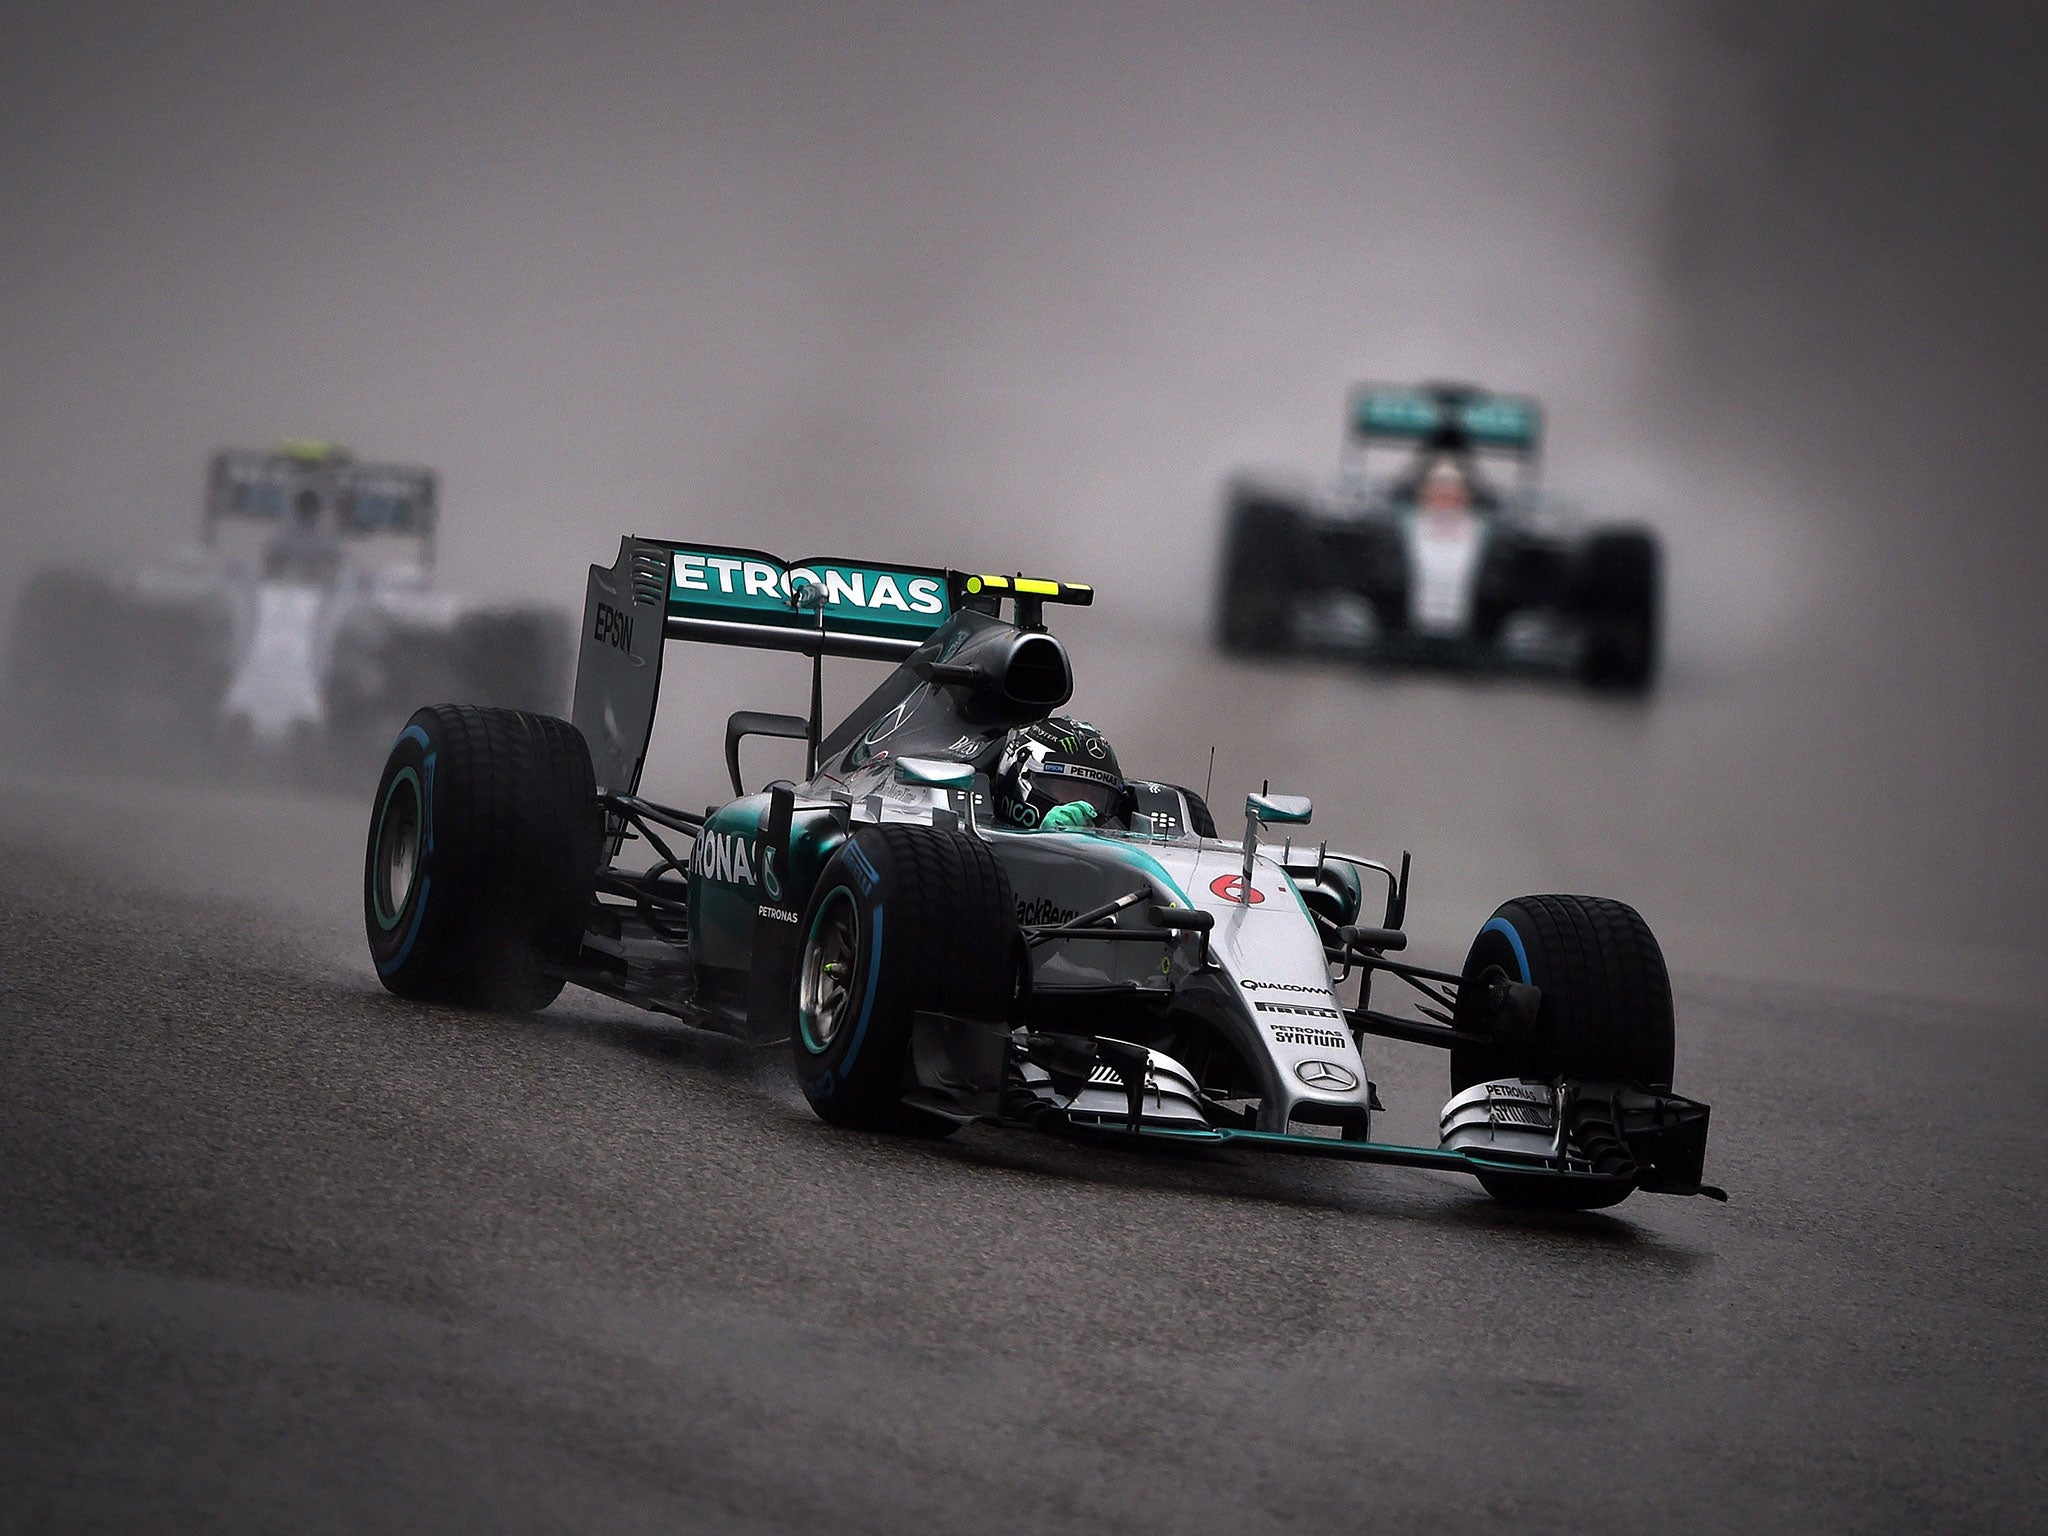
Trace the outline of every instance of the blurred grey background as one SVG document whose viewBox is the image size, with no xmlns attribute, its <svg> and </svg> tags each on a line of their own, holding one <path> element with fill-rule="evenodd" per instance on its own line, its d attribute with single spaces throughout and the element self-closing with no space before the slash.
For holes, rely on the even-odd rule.
<svg viewBox="0 0 2048 1536">
<path fill-rule="evenodd" d="M 367 794 L 35 758 L 0 730 L 0 1529 L 605 1530 L 1030 1530 L 1578 1530 L 1595 1509 L 1669 1531 L 2033 1531 L 2043 1506 L 2044 869 L 2043 401 L 2048 239 L 2042 9 L 1829 3 L 1065 5 L 0 4 L 0 620 L 45 563 L 133 564 L 194 533 L 208 454 L 307 433 L 443 472 L 447 585 L 573 607 L 623 531 L 1093 580 L 1100 604 L 1060 615 L 1090 715 L 1141 773 L 1214 785 L 1222 812 L 1259 780 L 1317 797 L 1315 832 L 1360 853 L 1416 852 L 1413 958 L 1451 965 L 1498 900 L 1543 889 L 1617 895 L 1643 910 L 1678 976 L 1678 1087 L 1715 1105 L 1708 1169 L 1732 1203 L 1637 1198 L 1616 1214 L 1550 1219 L 1500 1210 L 1448 1178 L 1306 1160 L 1146 1156 L 973 1127 L 945 1144 L 843 1136 L 815 1122 L 779 1059 L 577 994 L 525 1020 L 405 1006 L 377 987 L 358 916 Z M 1240 465 L 1329 474 L 1346 384 L 1450 376 L 1545 398 L 1551 486 L 1596 516 L 1652 520 L 1665 534 L 1672 591 L 1666 676 L 1640 704 L 1534 683 L 1224 661 L 1207 644 L 1221 480 Z M 694 807 L 721 794 L 723 712 L 804 702 L 793 659 L 670 646 L 649 789 Z M 1373 1054 L 1388 1140 L 1435 1140 L 1442 1062 L 1397 1046 Z M 840 704 L 873 679 L 851 663 L 827 681 Z"/>
<path fill-rule="evenodd" d="M 1216 745 L 1218 802 L 1262 776 L 1320 797 L 1319 831 L 1367 851 L 1419 850 L 1418 898 L 1453 942 L 1515 889 L 1592 888 L 1638 902 L 1682 971 L 2024 999 L 2045 946 L 2042 438 L 2047 261 L 2040 12 L 1836 4 L 1578 5 L 34 5 L 0 14 L 0 600 L 37 565 L 189 537 L 210 451 L 309 433 L 443 472 L 450 583 L 571 604 L 622 531 L 1049 573 L 1099 584 L 1102 606 L 1063 622 L 1083 668 L 1077 706 L 1113 731 L 1133 767 L 1198 781 Z M 1672 590 L 1666 687 L 1641 708 L 1524 686 L 1225 665 L 1205 649 L 1219 480 L 1243 463 L 1328 473 L 1347 382 L 1449 376 L 1542 395 L 1551 408 L 1550 483 L 1597 513 L 1650 518 L 1666 533 Z M 684 799 L 718 792 L 707 726 L 748 695 L 802 684 L 770 661 L 673 665 L 658 785 Z"/>
</svg>

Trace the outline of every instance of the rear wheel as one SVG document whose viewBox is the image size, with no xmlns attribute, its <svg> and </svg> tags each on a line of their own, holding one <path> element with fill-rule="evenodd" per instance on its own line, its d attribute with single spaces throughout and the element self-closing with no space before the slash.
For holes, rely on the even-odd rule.
<svg viewBox="0 0 2048 1536">
<path fill-rule="evenodd" d="M 1283 654 L 1293 650 L 1292 604 L 1300 588 L 1304 518 L 1301 507 L 1266 493 L 1241 487 L 1232 490 L 1227 517 L 1219 585 L 1217 624 L 1218 645 L 1227 652 L 1246 655 Z"/>
<path fill-rule="evenodd" d="M 1579 895 L 1524 896 L 1503 904 L 1484 925 L 1469 951 L 1462 974 L 1474 980 L 1495 967 L 1510 980 L 1534 985 L 1542 992 L 1533 1032 L 1512 1044 L 1462 1045 L 1451 1052 L 1451 1086 L 1454 1094 L 1479 1082 L 1518 1078 L 1624 1082 L 1668 1092 L 1673 1076 L 1675 1029 L 1669 977 L 1657 940 L 1639 914 L 1622 902 Z M 1507 1203 L 1585 1209 L 1616 1203 L 1630 1191 L 1539 1174 L 1485 1173 L 1479 1179 L 1490 1194 Z"/>
<path fill-rule="evenodd" d="M 911 1083 L 909 1056 L 913 1013 L 924 1009 L 999 1020 L 1007 1015 L 1016 986 L 1014 900 L 1007 874 L 983 841 L 918 824 L 861 827 L 826 863 L 805 913 L 796 976 L 792 1048 L 796 1075 L 814 1111 L 829 1124 L 858 1129 L 945 1135 L 953 1122 L 901 1102 Z"/>
<path fill-rule="evenodd" d="M 588 750 L 576 727 L 557 719 L 508 710 L 442 705 L 416 710 L 390 751 L 377 789 L 365 857 L 364 908 L 368 944 L 384 986 L 405 998 L 508 1011 L 546 1007 L 564 984 L 552 971 L 575 957 L 602 847 L 603 825 Z"/>
</svg>

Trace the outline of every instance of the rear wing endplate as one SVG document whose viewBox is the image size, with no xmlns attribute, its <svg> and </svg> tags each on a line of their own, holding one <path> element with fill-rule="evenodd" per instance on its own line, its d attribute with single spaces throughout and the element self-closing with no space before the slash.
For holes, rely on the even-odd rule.
<svg viewBox="0 0 2048 1536">
<path fill-rule="evenodd" d="M 827 656 L 901 662 L 964 607 L 994 614 L 1003 598 L 1014 601 L 1020 624 L 1035 625 L 1044 602 L 1088 604 L 1093 598 L 1089 587 L 1023 577 L 971 575 L 946 569 L 817 558 L 790 562 L 747 548 L 681 543 L 627 536 L 612 567 L 590 567 L 572 716 L 590 748 L 600 793 L 629 795 L 636 789 L 651 732 L 665 640 L 684 639 Z"/>
</svg>

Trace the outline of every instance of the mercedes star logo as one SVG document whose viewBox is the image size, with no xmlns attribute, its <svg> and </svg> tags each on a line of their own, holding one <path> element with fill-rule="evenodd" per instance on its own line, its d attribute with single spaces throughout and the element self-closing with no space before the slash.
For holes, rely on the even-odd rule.
<svg viewBox="0 0 2048 1536">
<path fill-rule="evenodd" d="M 1327 1060 L 1311 1059 L 1297 1064 L 1295 1071 L 1298 1078 L 1308 1086 L 1329 1091 L 1349 1091 L 1358 1088 L 1358 1078 L 1347 1068 Z"/>
</svg>

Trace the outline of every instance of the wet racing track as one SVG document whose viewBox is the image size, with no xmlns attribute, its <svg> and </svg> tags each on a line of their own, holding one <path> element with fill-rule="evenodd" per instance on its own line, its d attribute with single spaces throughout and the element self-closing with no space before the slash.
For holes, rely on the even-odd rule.
<svg viewBox="0 0 2048 1536">
<path fill-rule="evenodd" d="M 1542 1218 L 1509 1213 L 1449 1176 L 1235 1155 L 1104 1152 L 979 1128 L 934 1145 L 835 1134 L 809 1115 L 774 1050 L 757 1053 L 574 993 L 530 1019 L 428 1010 L 384 996 L 361 955 L 354 894 L 364 818 L 355 799 L 264 788 L 58 781 L 17 770 L 0 824 L 0 1529 L 585 1530 L 2038 1530 L 2044 1499 L 2043 1014 L 1995 1001 L 1943 1005 L 1846 985 L 1759 978 L 1671 941 L 1689 930 L 1673 896 L 1659 919 L 1680 978 L 1679 1088 L 1716 1106 L 1709 1170 L 1734 1203 L 1636 1198 L 1612 1214 Z M 1430 1052 L 1390 1046 L 1377 1065 L 1392 1135 L 1424 1136 L 1445 1084 Z M 1573 698 L 1491 691 L 1454 706 L 1615 730 Z M 1262 681 L 1237 708 L 1286 712 L 1291 690 L 1353 686 L 1315 676 Z M 1141 740 L 1158 728 L 1114 701 L 1093 712 Z"/>
</svg>

